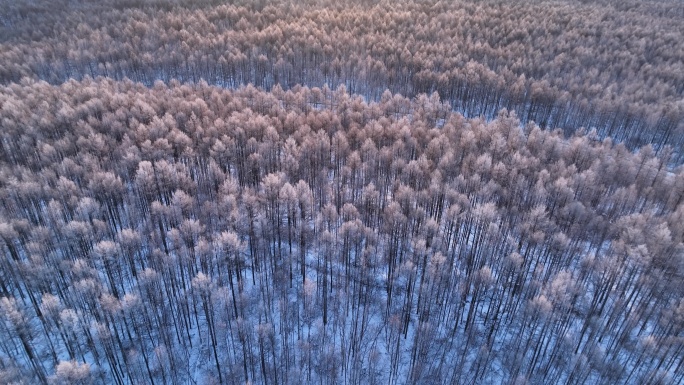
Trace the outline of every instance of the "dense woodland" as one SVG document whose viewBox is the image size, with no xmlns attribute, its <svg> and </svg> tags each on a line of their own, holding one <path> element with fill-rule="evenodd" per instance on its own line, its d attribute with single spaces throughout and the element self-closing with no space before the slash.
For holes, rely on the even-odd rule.
<svg viewBox="0 0 684 385">
<path fill-rule="evenodd" d="M 345 3 L 197 4 L 188 8 L 167 0 L 146 3 L 113 0 L 94 3 L 2 3 L 0 13 L 0 383 L 31 384 L 684 384 L 684 170 L 683 39 L 684 4 L 664 1 L 579 3 L 574 1 Z"/>
<path fill-rule="evenodd" d="M 569 134 L 580 127 L 595 128 L 600 136 L 627 143 L 631 149 L 650 143 L 658 150 L 666 145 L 684 148 L 684 28 L 684 5 L 679 1 L 599 1 L 586 4 L 575 1 L 440 1 L 361 2 L 357 1 L 274 1 L 266 5 L 252 0 L 239 4 L 212 5 L 201 1 L 192 8 L 173 6 L 171 1 L 160 0 L 147 7 L 144 2 L 109 1 L 109 5 L 64 1 L 60 7 L 50 0 L 29 5 L 11 2 L 5 5 L 0 37 L 0 82 L 18 82 L 25 76 L 57 83 L 73 78 L 105 76 L 122 81 L 125 77 L 151 86 L 155 80 L 200 81 L 233 88 L 250 83 L 268 90 L 277 83 L 286 89 L 298 84 L 314 87 L 345 85 L 350 92 L 377 101 L 386 89 L 410 97 L 435 91 L 457 111 L 468 117 L 484 116 L 493 119 L 501 108 L 514 109 L 523 122 L 532 120 L 542 127 L 564 128 Z M 677 163 L 684 163 L 684 154 L 677 154 Z"/>
</svg>

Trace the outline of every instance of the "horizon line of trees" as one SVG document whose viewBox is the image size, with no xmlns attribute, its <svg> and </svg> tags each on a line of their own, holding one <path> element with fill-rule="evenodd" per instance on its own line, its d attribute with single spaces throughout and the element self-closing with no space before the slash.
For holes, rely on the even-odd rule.
<svg viewBox="0 0 684 385">
<path fill-rule="evenodd" d="M 514 113 L 500 111 L 493 120 L 463 118 L 436 94 L 408 98 L 385 91 L 375 103 L 340 88 L 275 87 L 269 92 L 250 86 L 233 90 L 209 85 L 156 82 L 150 87 L 134 82 L 87 78 L 58 85 L 27 79 L 0 88 L 0 383 L 96 384 L 251 383 L 275 384 L 612 383 L 671 384 L 684 382 L 684 177 L 684 166 L 668 170 L 669 155 L 646 146 L 635 152 L 593 132 L 565 136 L 561 130 L 544 130 L 532 123 L 522 125 Z"/>
<path fill-rule="evenodd" d="M 634 149 L 650 143 L 657 150 L 684 148 L 684 33 L 680 27 L 684 7 L 681 2 L 667 1 L 568 3 L 548 1 L 506 3 L 458 1 L 452 2 L 405 1 L 398 3 L 352 1 L 344 4 L 275 1 L 266 5 L 244 3 L 182 7 L 174 2 L 155 1 L 128 9 L 109 9 L 87 3 L 81 6 L 68 3 L 64 11 L 49 12 L 52 8 L 9 6 L 0 22 L 3 39 L 0 43 L 0 80 L 5 85 L 28 77 L 58 84 L 72 78 L 105 76 L 118 80 L 129 78 L 150 86 L 156 81 L 206 82 L 234 89 L 251 83 L 268 91 L 276 84 L 288 89 L 298 84 L 313 87 L 345 85 L 349 91 L 376 102 L 386 89 L 412 98 L 420 94 L 436 92 L 454 109 L 468 117 L 494 118 L 502 107 L 515 112 L 523 122 L 534 121 L 542 128 L 562 128 L 569 135 L 578 128 L 596 129 L 600 138 L 609 137 Z M 679 165 L 684 161 L 684 153 L 677 150 L 673 162 Z"/>
</svg>

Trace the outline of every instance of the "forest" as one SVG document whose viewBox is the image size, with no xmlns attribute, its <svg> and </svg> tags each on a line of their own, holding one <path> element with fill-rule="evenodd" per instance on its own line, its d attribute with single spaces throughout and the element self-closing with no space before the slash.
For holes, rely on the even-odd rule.
<svg viewBox="0 0 684 385">
<path fill-rule="evenodd" d="M 684 28 L 684 3 L 672 0 L 398 1 L 347 0 L 199 1 L 162 0 L 0 1 L 0 384 L 391 384 L 684 384 Z"/>
</svg>

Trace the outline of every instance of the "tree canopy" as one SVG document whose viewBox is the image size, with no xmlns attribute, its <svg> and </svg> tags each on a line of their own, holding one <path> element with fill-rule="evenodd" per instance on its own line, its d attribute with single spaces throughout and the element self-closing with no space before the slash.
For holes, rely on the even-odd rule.
<svg viewBox="0 0 684 385">
<path fill-rule="evenodd" d="M 634 153 L 621 144 L 579 132 L 567 139 L 560 130 L 543 130 L 535 124 L 522 125 L 514 113 L 502 110 L 493 121 L 463 118 L 435 95 L 408 99 L 394 93 L 370 103 L 340 87 L 260 90 L 250 86 L 233 90 L 202 84 L 157 83 L 151 88 L 135 82 L 88 78 L 55 86 L 32 80 L 0 87 L 3 110 L 0 155 L 0 222 L 3 325 L 0 355 L 3 378 L 55 382 L 175 383 L 189 379 L 233 383 L 368 382 L 430 383 L 487 381 L 547 383 L 682 381 L 682 280 L 684 168 L 669 169 L 666 158 L 647 146 Z"/>
<path fill-rule="evenodd" d="M 0 383 L 39 384 L 437 384 L 684 383 L 684 122 L 683 4 L 675 1 L 424 1 L 230 1 L 123 0 L 38 2 L 0 3 Z"/>
</svg>

